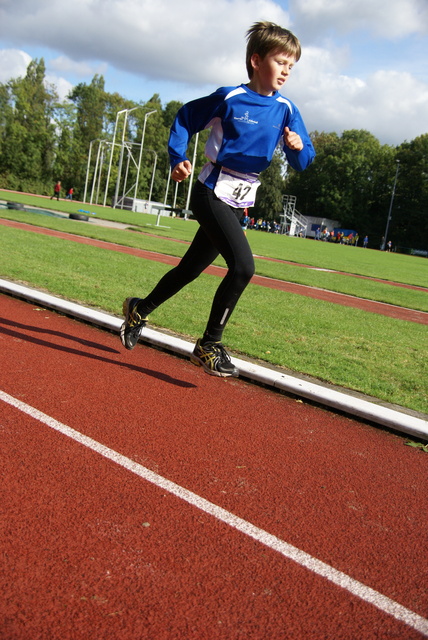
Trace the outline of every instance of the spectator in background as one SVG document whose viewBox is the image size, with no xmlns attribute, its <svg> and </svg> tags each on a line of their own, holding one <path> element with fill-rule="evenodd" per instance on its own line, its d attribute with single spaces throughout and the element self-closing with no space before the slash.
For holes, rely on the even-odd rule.
<svg viewBox="0 0 428 640">
<path fill-rule="evenodd" d="M 55 196 L 59 202 L 61 188 L 61 182 L 59 181 L 57 181 L 54 187 L 54 192 L 50 199 L 53 199 Z"/>
<path fill-rule="evenodd" d="M 66 199 L 68 199 L 72 200 L 73 198 L 73 194 L 74 190 L 72 186 L 68 191 L 66 197 Z"/>
<path fill-rule="evenodd" d="M 245 236 L 247 231 L 250 220 L 249 216 L 248 215 L 248 208 L 244 208 L 244 212 L 240 220 L 240 223 L 244 233 Z"/>
<path fill-rule="evenodd" d="M 369 240 L 367 235 L 366 235 L 363 241 L 363 248 L 367 248 L 368 246 L 368 240 Z"/>
</svg>

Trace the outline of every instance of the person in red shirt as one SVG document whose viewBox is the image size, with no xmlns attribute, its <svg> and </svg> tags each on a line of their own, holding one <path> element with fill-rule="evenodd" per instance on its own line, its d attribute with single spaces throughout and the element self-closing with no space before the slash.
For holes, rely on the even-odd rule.
<svg viewBox="0 0 428 640">
<path fill-rule="evenodd" d="M 58 180 L 54 187 L 54 193 L 51 197 L 50 199 L 53 199 L 55 196 L 59 202 L 61 187 L 61 182 L 59 181 Z"/>
</svg>

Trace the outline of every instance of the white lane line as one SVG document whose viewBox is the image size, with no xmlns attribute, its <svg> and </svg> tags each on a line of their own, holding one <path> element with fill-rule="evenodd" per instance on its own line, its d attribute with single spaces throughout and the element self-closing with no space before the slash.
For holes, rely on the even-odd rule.
<svg viewBox="0 0 428 640">
<path fill-rule="evenodd" d="M 422 617 L 380 593 L 303 551 L 248 522 L 196 494 L 157 474 L 126 457 L 36 409 L 0 390 L 0 399 L 44 424 L 103 456 L 151 483 L 185 501 L 191 505 L 212 516 L 289 559 L 332 582 L 399 621 L 404 623 L 428 638 L 428 620 Z"/>
</svg>

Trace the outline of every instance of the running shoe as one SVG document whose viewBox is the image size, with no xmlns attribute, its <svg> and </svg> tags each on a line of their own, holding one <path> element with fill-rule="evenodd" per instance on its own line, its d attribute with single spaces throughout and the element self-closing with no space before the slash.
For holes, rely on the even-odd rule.
<svg viewBox="0 0 428 640">
<path fill-rule="evenodd" d="M 142 316 L 138 311 L 137 306 L 140 300 L 139 298 L 129 297 L 123 303 L 123 313 L 125 317 L 125 320 L 120 329 L 120 336 L 122 344 L 126 349 L 131 350 L 135 347 L 140 337 L 141 333 L 147 322 L 148 318 L 147 316 Z"/>
<path fill-rule="evenodd" d="M 190 357 L 192 363 L 202 367 L 208 374 L 216 376 L 225 377 L 231 376 L 238 377 L 239 373 L 238 369 L 234 366 L 229 355 L 221 342 L 208 342 L 203 345 L 201 343 L 201 339 L 198 339 L 193 352 Z"/>
</svg>

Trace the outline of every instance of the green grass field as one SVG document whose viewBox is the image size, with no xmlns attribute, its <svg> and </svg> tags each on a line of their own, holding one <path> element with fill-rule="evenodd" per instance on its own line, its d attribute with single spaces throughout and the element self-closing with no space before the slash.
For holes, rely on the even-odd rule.
<svg viewBox="0 0 428 640">
<path fill-rule="evenodd" d="M 241 299 L 229 323 L 224 336 L 225 343 L 233 352 L 270 363 L 416 410 L 428 413 L 426 360 L 428 351 L 428 332 L 425 326 L 250 284 Z M 156 262 L 2 226 L 0 230 L 0 276 L 29 284 L 54 294 L 120 315 L 122 299 L 129 295 L 145 295 L 168 267 Z M 428 287 L 428 259 L 279 236 L 254 231 L 247 234 L 255 255 L 286 261 L 280 263 L 261 258 L 256 259 L 257 274 L 342 292 L 428 312 L 428 296 L 426 292 L 398 287 L 385 283 L 319 269 L 326 269 L 423 287 Z M 47 215 L 0 209 L 0 217 L 16 220 L 121 244 L 178 256 L 182 256 L 188 245 L 180 241 L 190 241 L 198 225 L 193 221 L 165 218 L 160 221 L 169 229 L 155 226 L 155 216 L 42 198 L 1 192 L 0 198 L 20 202 L 37 207 L 70 213 L 82 208 L 96 213 L 97 217 L 127 224 L 134 230 L 119 230 Z M 156 311 L 151 318 L 152 325 L 169 329 L 190 339 L 198 337 L 203 331 L 213 295 L 219 282 L 218 276 L 203 275 Z"/>
</svg>

